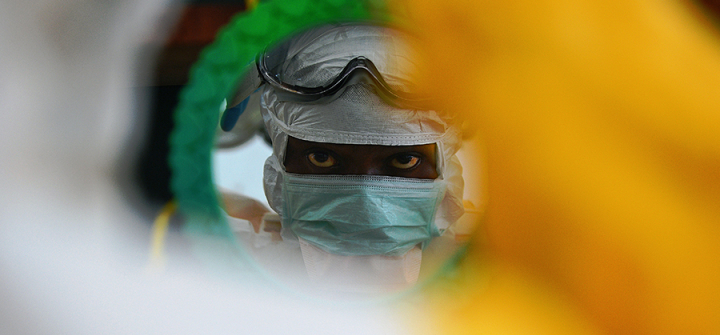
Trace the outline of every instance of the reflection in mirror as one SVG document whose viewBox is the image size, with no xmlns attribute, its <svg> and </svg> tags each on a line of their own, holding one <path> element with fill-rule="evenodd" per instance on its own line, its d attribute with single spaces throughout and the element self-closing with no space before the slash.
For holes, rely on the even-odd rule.
<svg viewBox="0 0 720 335">
<path fill-rule="evenodd" d="M 477 187 L 481 162 L 475 157 L 463 155 L 461 147 L 478 145 L 463 139 L 458 121 L 444 113 L 418 108 L 422 101 L 412 94 L 412 63 L 404 33 L 385 27 L 346 24 L 315 28 L 292 37 L 258 57 L 257 75 L 245 76 L 239 93 L 224 110 L 217 133 L 218 149 L 214 155 L 214 175 L 231 225 L 239 242 L 269 279 L 290 287 L 318 294 L 347 297 L 375 297 L 404 291 L 437 274 L 455 254 L 460 253 L 476 222 L 480 221 L 482 200 L 480 189 L 464 189 L 463 170 L 472 172 L 472 186 Z"/>
</svg>

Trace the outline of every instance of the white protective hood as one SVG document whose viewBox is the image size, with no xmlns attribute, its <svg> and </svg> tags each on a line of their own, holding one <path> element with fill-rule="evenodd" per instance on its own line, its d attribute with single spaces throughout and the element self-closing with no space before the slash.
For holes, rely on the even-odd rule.
<svg viewBox="0 0 720 335">
<path fill-rule="evenodd" d="M 436 212 L 435 223 L 442 233 L 463 214 L 462 196 L 463 190 L 462 168 L 456 154 L 461 142 L 460 131 L 448 115 L 434 111 L 403 109 L 391 106 L 376 95 L 371 84 L 359 83 L 348 86 L 335 100 L 315 103 L 283 101 L 269 85 L 265 85 L 261 91 L 261 110 L 266 127 L 273 144 L 273 155 L 267 159 L 264 169 L 264 187 L 269 205 L 282 216 L 282 171 L 288 136 L 308 141 L 329 143 L 398 146 L 418 145 L 434 143 L 438 146 L 437 169 L 440 178 L 447 182 L 447 191 Z M 329 67 L 343 67 L 353 58 L 363 56 L 371 60 L 382 74 L 384 79 L 391 85 L 411 85 L 409 75 L 405 75 L 397 69 L 413 69 L 404 41 L 406 37 L 398 31 L 384 27 L 364 25 L 340 25 L 317 28 L 294 37 L 287 50 L 286 76 L 282 80 L 300 86 L 313 87 L 326 80 Z"/>
</svg>

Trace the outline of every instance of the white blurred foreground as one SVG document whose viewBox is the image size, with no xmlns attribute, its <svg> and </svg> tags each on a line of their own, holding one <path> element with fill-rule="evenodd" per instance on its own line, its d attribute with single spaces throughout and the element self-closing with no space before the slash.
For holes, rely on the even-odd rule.
<svg viewBox="0 0 720 335">
<path fill-rule="evenodd" d="M 144 268 L 150 236 L 149 216 L 129 204 L 126 173 L 144 128 L 144 111 L 133 90 L 150 70 L 151 54 L 142 54 L 140 47 L 158 37 L 168 23 L 161 18 L 174 16 L 168 0 L 150 1 L 133 0 L 102 2 L 80 1 L 0 1 L 0 334 L 155 334 L 159 333 L 364 334 L 400 333 L 403 329 L 386 307 L 341 307 L 303 300 L 256 281 L 229 280 L 198 271 L 197 265 L 181 264 L 164 274 L 148 274 Z"/>
</svg>

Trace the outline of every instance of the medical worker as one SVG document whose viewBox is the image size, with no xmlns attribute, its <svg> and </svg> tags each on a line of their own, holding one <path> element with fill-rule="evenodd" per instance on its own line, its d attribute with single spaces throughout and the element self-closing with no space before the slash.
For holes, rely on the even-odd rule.
<svg viewBox="0 0 720 335">
<path fill-rule="evenodd" d="M 401 31 L 379 26 L 342 24 L 311 29 L 268 49 L 259 56 L 240 86 L 239 101 L 251 94 L 259 95 L 260 110 L 274 150 L 264 165 L 264 187 L 269 205 L 280 217 L 282 239 L 298 246 L 310 281 L 323 287 L 369 291 L 403 288 L 417 281 L 424 250 L 435 237 L 443 235 L 463 214 L 463 182 L 460 163 L 455 155 L 461 143 L 461 133 L 450 116 L 437 111 L 419 109 L 423 99 L 413 95 L 411 75 L 414 68 L 406 43 L 409 36 Z M 221 122 L 224 130 L 231 130 L 237 117 L 226 112 Z"/>
</svg>

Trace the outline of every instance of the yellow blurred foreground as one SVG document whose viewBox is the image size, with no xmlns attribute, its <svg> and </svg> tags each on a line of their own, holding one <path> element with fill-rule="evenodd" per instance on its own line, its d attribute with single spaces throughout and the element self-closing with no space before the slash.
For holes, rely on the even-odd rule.
<svg viewBox="0 0 720 335">
<path fill-rule="evenodd" d="M 488 174 L 487 216 L 472 248 L 453 282 L 436 285 L 427 292 L 434 298 L 416 328 L 430 334 L 584 334 L 720 334 L 720 32 L 694 5 L 681 1 L 619 0 L 411 1 L 401 4 L 409 10 L 410 25 L 422 35 L 420 58 L 426 72 L 420 73 L 424 89 L 435 96 L 437 107 L 468 117 L 484 142 Z"/>
</svg>

